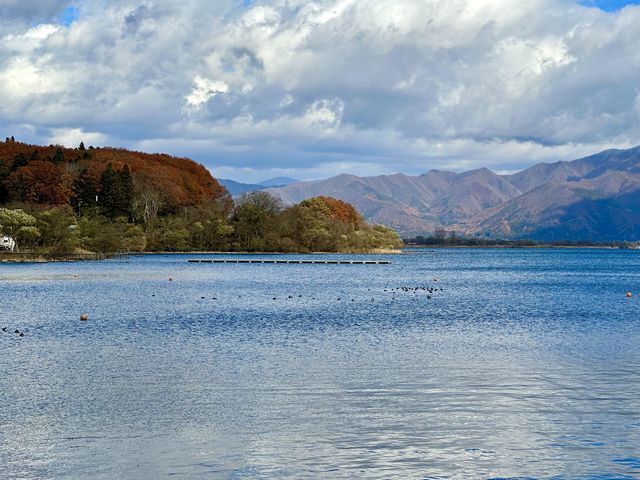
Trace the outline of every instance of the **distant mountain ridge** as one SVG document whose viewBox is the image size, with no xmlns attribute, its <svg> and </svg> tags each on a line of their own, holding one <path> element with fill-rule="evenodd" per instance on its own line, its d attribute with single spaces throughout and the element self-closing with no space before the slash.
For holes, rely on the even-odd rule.
<svg viewBox="0 0 640 480">
<path fill-rule="evenodd" d="M 233 197 L 244 193 L 263 190 L 267 188 L 280 187 L 299 182 L 300 181 L 289 177 L 277 177 L 268 179 L 256 184 L 252 184 L 240 182 L 229 179 L 217 179 L 227 190 Z"/>
<path fill-rule="evenodd" d="M 296 203 L 306 198 L 321 195 L 331 196 L 351 203 L 371 222 L 388 225 L 405 235 L 428 234 L 440 227 L 467 235 L 482 235 L 510 238 L 531 238 L 539 240 L 585 240 L 600 241 L 623 240 L 640 240 L 640 147 L 625 150 L 609 150 L 577 160 L 538 164 L 512 175 L 498 175 L 485 167 L 461 173 L 433 170 L 417 177 L 400 174 L 365 177 L 343 174 L 326 180 L 298 183 L 266 190 L 288 203 Z"/>
<path fill-rule="evenodd" d="M 299 182 L 299 180 L 290 177 L 286 177 L 280 176 L 282 177 L 276 177 L 272 178 L 259 182 L 259 184 L 265 187 L 278 187 L 290 185 L 290 184 Z"/>
</svg>

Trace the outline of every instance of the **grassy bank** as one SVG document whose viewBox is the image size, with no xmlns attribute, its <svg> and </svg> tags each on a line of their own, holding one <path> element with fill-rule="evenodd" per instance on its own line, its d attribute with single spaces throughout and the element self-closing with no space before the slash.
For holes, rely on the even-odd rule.
<svg viewBox="0 0 640 480">
<path fill-rule="evenodd" d="M 101 260 L 114 257 L 114 254 L 92 253 L 72 254 L 50 253 L 34 253 L 30 252 L 24 253 L 16 253 L 4 252 L 0 254 L 0 263 L 37 263 L 60 262 L 71 262 L 93 260 Z"/>
</svg>

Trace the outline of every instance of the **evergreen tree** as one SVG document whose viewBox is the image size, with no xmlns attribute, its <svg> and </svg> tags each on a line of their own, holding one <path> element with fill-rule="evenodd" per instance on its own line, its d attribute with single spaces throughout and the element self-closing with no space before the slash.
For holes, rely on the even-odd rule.
<svg viewBox="0 0 640 480">
<path fill-rule="evenodd" d="M 58 165 L 64 163 L 64 153 L 61 147 L 57 146 L 56 149 L 53 159 L 53 162 Z"/>
<path fill-rule="evenodd" d="M 110 218 L 114 218 L 116 216 L 116 203 L 115 198 L 117 195 L 117 185 L 118 181 L 117 174 L 113 168 L 113 166 L 110 162 L 107 167 L 103 172 L 101 176 L 100 187 L 99 205 L 103 213 Z"/>
<path fill-rule="evenodd" d="M 85 146 L 83 142 L 81 142 L 79 146 L 79 150 L 83 151 L 85 150 Z"/>
<path fill-rule="evenodd" d="M 14 160 L 11 167 L 11 170 L 16 170 L 19 168 L 27 165 L 29 160 L 27 158 L 23 153 L 18 153 L 14 158 Z"/>
<path fill-rule="evenodd" d="M 34 150 L 31 155 L 29 161 L 36 161 L 40 160 L 40 154 L 38 150 Z"/>
<path fill-rule="evenodd" d="M 122 171 L 118 172 L 114 169 L 112 164 L 109 164 L 101 176 L 101 190 L 99 203 L 102 211 L 107 217 L 114 218 L 122 216 L 128 217 L 131 209 L 131 205 L 133 198 L 133 188 L 130 170 L 126 165 Z"/>
<path fill-rule="evenodd" d="M 93 179 L 87 174 L 87 170 L 85 168 L 78 176 L 74 183 L 74 190 L 75 194 L 74 199 L 74 204 L 78 206 L 79 213 L 83 213 L 94 208 L 97 206 L 96 199 L 98 195 L 98 186 Z"/>
<path fill-rule="evenodd" d="M 128 166 L 126 163 L 119 175 L 120 185 L 120 191 L 121 195 L 120 200 L 121 203 L 119 207 L 124 216 L 130 217 L 131 207 L 133 202 L 134 194 L 134 190 L 131 172 Z"/>
<path fill-rule="evenodd" d="M 0 159 L 0 204 L 8 202 L 8 190 L 5 182 L 9 176 L 10 170 L 5 161 Z"/>
</svg>

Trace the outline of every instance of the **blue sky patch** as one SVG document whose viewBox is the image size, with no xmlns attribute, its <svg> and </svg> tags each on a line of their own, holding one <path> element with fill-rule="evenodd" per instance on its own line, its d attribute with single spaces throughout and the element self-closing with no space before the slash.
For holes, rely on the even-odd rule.
<svg viewBox="0 0 640 480">
<path fill-rule="evenodd" d="M 581 2 L 583 5 L 596 7 L 609 12 L 618 10 L 628 5 L 636 5 L 640 4 L 640 0 L 582 0 Z"/>
<path fill-rule="evenodd" d="M 63 12 L 61 19 L 61 23 L 66 26 L 70 25 L 77 19 L 79 15 L 79 11 L 77 7 L 73 6 L 68 6 Z"/>
</svg>

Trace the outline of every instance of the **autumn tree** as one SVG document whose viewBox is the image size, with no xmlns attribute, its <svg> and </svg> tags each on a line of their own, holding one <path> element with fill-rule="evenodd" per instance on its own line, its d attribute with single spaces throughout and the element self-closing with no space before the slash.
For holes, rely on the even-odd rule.
<svg viewBox="0 0 640 480">
<path fill-rule="evenodd" d="M 18 201 L 52 205 L 59 205 L 69 203 L 73 193 L 71 186 L 71 179 L 62 167 L 46 161 L 38 160 L 31 161 L 25 166 L 19 168 L 9 176 L 7 183 L 12 199 Z"/>
<path fill-rule="evenodd" d="M 333 219 L 339 220 L 341 222 L 352 227 L 352 228 L 357 229 L 362 225 L 364 221 L 362 217 L 353 206 L 348 203 L 331 197 L 323 196 L 319 196 L 302 201 L 300 205 L 310 208 L 315 211 L 319 212 Z"/>
</svg>

